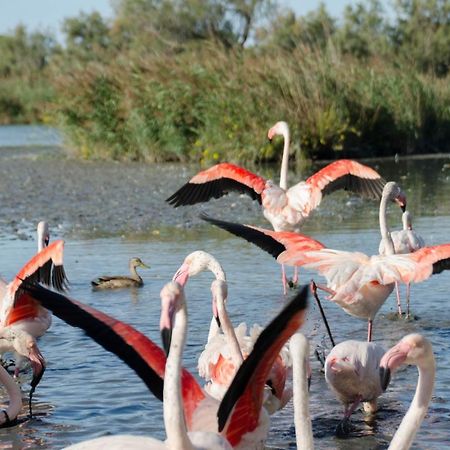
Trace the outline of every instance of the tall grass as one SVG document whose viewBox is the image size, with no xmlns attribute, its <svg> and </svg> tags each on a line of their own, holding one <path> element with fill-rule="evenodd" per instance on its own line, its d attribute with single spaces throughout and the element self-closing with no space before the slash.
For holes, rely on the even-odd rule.
<svg viewBox="0 0 450 450">
<path fill-rule="evenodd" d="M 177 53 L 124 54 L 106 64 L 94 62 L 86 66 L 60 65 L 53 68 L 56 98 L 50 113 L 82 157 L 155 161 L 198 161 L 208 163 L 224 160 L 240 162 L 269 160 L 278 157 L 278 148 L 270 146 L 266 139 L 267 129 L 278 120 L 288 120 L 292 130 L 293 152 L 296 158 L 331 158 L 343 156 L 361 157 L 410 152 L 450 150 L 450 91 L 447 80 L 438 80 L 424 76 L 405 66 L 385 65 L 376 59 L 364 65 L 350 57 L 345 57 L 330 45 L 326 51 L 316 51 L 306 47 L 287 53 L 261 53 L 256 50 L 230 51 L 212 45 Z"/>
</svg>

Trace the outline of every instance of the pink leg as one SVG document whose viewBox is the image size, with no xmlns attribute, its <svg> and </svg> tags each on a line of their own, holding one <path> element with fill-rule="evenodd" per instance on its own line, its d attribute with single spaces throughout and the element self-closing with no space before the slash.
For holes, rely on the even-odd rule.
<svg viewBox="0 0 450 450">
<path fill-rule="evenodd" d="M 409 318 L 410 316 L 410 283 L 407 283 L 406 288 L 406 299 L 407 307 L 406 318 Z"/>
<path fill-rule="evenodd" d="M 336 292 L 328 287 L 323 285 L 317 284 L 314 283 L 315 287 L 333 296 Z"/>
<path fill-rule="evenodd" d="M 399 283 L 397 282 L 395 282 L 396 295 L 397 299 L 397 303 L 398 313 L 400 317 L 402 317 L 402 313 L 401 304 L 400 296 Z"/>
<path fill-rule="evenodd" d="M 361 396 L 358 396 L 355 400 L 351 405 L 345 407 L 344 419 L 349 419 L 350 417 L 361 402 L 362 398 Z"/>
<path fill-rule="evenodd" d="M 282 279 L 283 291 L 284 295 L 287 295 L 287 278 L 286 276 L 284 264 L 281 265 L 282 273 Z"/>
<path fill-rule="evenodd" d="M 298 278 L 299 280 L 298 273 L 298 266 L 294 266 L 294 273 L 292 281 L 294 285 L 297 285 L 298 283 Z"/>
<path fill-rule="evenodd" d="M 350 430 L 349 424 L 351 415 L 357 407 L 363 398 L 359 395 L 352 404 L 348 406 L 345 406 L 345 411 L 343 420 L 340 422 L 336 429 L 336 435 L 339 437 L 344 437 L 348 435 Z"/>
<path fill-rule="evenodd" d="M 367 341 L 370 342 L 372 341 L 372 321 L 373 323 L 372 319 L 369 319 L 368 322 L 368 336 Z"/>
</svg>

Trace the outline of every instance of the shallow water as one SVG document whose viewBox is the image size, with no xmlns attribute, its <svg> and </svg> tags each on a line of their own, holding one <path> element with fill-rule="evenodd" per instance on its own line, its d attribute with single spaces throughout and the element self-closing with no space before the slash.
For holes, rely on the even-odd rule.
<svg viewBox="0 0 450 450">
<path fill-rule="evenodd" d="M 279 267 L 272 257 L 251 245 L 202 223 L 197 217 L 200 210 L 206 210 L 211 216 L 266 226 L 256 205 L 246 198 L 231 196 L 198 207 L 173 209 L 162 201 L 190 177 L 198 168 L 173 165 L 148 166 L 132 163 L 121 164 L 77 161 L 60 157 L 60 151 L 53 147 L 14 147 L 0 148 L 0 250 L 2 257 L 1 274 L 9 280 L 35 251 L 33 226 L 43 218 L 49 220 L 53 239 L 66 239 L 65 266 L 71 285 L 71 296 L 131 324 L 159 343 L 159 292 L 189 252 L 198 249 L 209 251 L 222 262 L 229 281 L 229 308 L 233 323 L 266 324 L 283 305 Z M 33 418 L 13 427 L 0 430 L 0 448 L 57 448 L 86 439 L 108 434 L 129 433 L 163 437 L 162 404 L 153 398 L 139 378 L 115 357 L 104 351 L 78 330 L 69 327 L 55 317 L 52 327 L 38 342 L 49 365 L 35 395 Z M 430 409 L 415 441 L 416 449 L 442 449 L 450 441 L 449 366 L 450 314 L 449 310 L 450 274 L 444 272 L 412 288 L 412 309 L 418 320 L 411 322 L 389 320 L 386 316 L 394 310 L 395 300 L 392 294 L 373 323 L 375 340 L 387 347 L 408 333 L 417 331 L 425 334 L 432 341 L 437 361 L 436 387 Z M 313 378 L 310 395 L 316 448 L 335 449 L 386 448 L 413 395 L 417 379 L 417 369 L 409 367 L 397 373 L 387 391 L 380 399 L 380 409 L 374 420 L 366 422 L 360 411 L 351 417 L 354 429 L 348 439 L 334 438 L 334 429 L 342 413 L 340 405 L 326 385 L 318 363 L 312 356 Z M 372 163 L 386 178 L 399 180 L 407 193 L 416 229 L 430 245 L 450 241 L 450 159 L 435 159 Z M 303 230 L 331 248 L 360 250 L 370 254 L 378 251 L 377 204 L 358 200 L 343 193 L 327 197 Z M 189 341 L 184 360 L 186 366 L 195 372 L 196 359 L 206 338 L 210 314 L 209 286 L 213 276 L 205 273 L 190 281 L 186 290 L 190 315 Z M 101 274 L 127 273 L 127 259 L 137 255 L 153 267 L 141 271 L 146 285 L 141 289 L 106 292 L 91 292 L 90 279 Z M 273 417 L 267 447 L 273 449 L 295 448 L 292 403 Z M 348 316 L 337 306 L 326 303 L 325 307 L 337 341 L 353 338 L 365 339 L 366 323 Z M 313 303 L 305 330 L 310 334 L 312 348 L 329 345 Z M 400 212 L 391 206 L 389 220 L 393 228 L 400 227 Z M 301 270 L 300 279 L 307 283 L 313 274 Z M 28 392 L 28 374 L 23 376 L 23 396 Z M 276 168 L 259 169 L 266 175 L 276 176 Z M 292 179 L 300 179 L 300 174 L 292 174 Z M 26 419 L 25 409 L 20 419 Z"/>
</svg>

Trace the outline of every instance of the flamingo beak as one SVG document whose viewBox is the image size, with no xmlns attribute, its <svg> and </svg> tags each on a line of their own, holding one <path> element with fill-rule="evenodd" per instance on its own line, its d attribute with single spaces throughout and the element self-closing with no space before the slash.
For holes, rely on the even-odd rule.
<svg viewBox="0 0 450 450">
<path fill-rule="evenodd" d="M 407 202 L 405 194 L 402 191 L 395 199 L 394 201 L 399 205 L 403 213 L 407 210 L 406 209 Z"/>
<path fill-rule="evenodd" d="M 45 360 L 43 356 L 34 342 L 33 345 L 30 347 L 29 356 L 33 372 L 33 376 L 30 384 L 31 388 L 29 392 L 29 413 L 30 419 L 32 416 L 32 397 L 35 390 L 37 386 L 41 380 L 46 368 Z"/>
<path fill-rule="evenodd" d="M 380 369 L 379 367 L 380 379 L 381 385 L 383 390 L 386 390 L 391 378 L 391 373 L 396 370 L 404 363 L 407 358 L 408 354 L 411 349 L 411 345 L 406 342 L 400 342 L 391 349 L 386 352 L 382 358 L 380 362 Z"/>
<path fill-rule="evenodd" d="M 216 298 L 213 295 L 212 307 L 213 317 L 214 317 L 219 328 L 221 328 L 221 323 L 218 311 Z"/>
<path fill-rule="evenodd" d="M 162 342 L 164 350 L 167 357 L 169 354 L 171 344 L 172 334 L 174 320 L 175 310 L 174 303 L 170 301 L 165 301 L 167 302 L 162 302 L 160 322 L 160 329 Z"/>
<path fill-rule="evenodd" d="M 45 235 L 44 241 L 45 247 L 48 247 L 49 243 L 49 239 L 50 239 L 48 235 L 46 237 Z"/>
<path fill-rule="evenodd" d="M 174 276 L 172 280 L 178 282 L 183 288 L 186 283 L 189 277 L 189 265 L 187 264 L 182 264 L 182 265 L 177 271 Z"/>
</svg>

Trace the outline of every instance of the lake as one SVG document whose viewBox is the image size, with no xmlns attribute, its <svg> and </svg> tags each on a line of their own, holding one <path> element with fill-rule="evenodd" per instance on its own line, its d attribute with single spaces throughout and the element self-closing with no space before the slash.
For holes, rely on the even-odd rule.
<svg viewBox="0 0 450 450">
<path fill-rule="evenodd" d="M 258 206 L 248 198 L 232 195 L 199 206 L 174 209 L 165 203 L 165 199 L 190 178 L 200 168 L 173 164 L 154 165 L 74 160 L 59 148 L 60 139 L 51 129 L 49 136 L 36 143 L 25 138 L 30 128 L 0 127 L 0 229 L 1 275 L 9 281 L 36 250 L 34 226 L 42 219 L 49 221 L 52 239 L 65 238 L 65 264 L 71 287 L 69 295 L 134 326 L 159 343 L 159 291 L 190 252 L 199 249 L 210 252 L 223 264 L 229 283 L 229 311 L 234 325 L 241 322 L 267 324 L 285 302 L 281 287 L 279 266 L 273 258 L 256 247 L 202 222 L 197 215 L 204 210 L 213 217 L 267 227 Z M 106 352 L 81 332 L 54 318 L 52 327 L 38 342 L 47 362 L 47 369 L 34 397 L 34 418 L 27 420 L 25 407 L 19 425 L 0 430 L 0 448 L 60 448 L 79 441 L 108 434 L 127 433 L 164 437 L 161 403 L 153 398 L 139 378 L 116 357 Z M 413 446 L 418 449 L 443 449 L 450 440 L 450 311 L 449 307 L 450 273 L 445 272 L 412 287 L 411 304 L 417 320 L 409 322 L 389 320 L 390 313 L 395 311 L 395 295 L 391 295 L 374 321 L 374 340 L 388 348 L 406 334 L 420 331 L 432 341 L 437 363 L 437 379 L 432 403 Z M 353 431 L 348 439 L 336 439 L 334 431 L 343 409 L 326 385 L 318 363 L 311 354 L 313 374 L 310 397 L 316 449 L 377 449 L 386 447 L 408 407 L 417 383 L 416 367 L 406 367 L 395 375 L 387 391 L 379 400 L 380 409 L 374 420 L 366 421 L 360 410 L 352 415 Z M 368 162 L 388 180 L 397 180 L 406 192 L 415 227 L 429 245 L 450 242 L 450 158 L 444 157 L 374 161 Z M 331 248 L 357 250 L 370 254 L 377 253 L 379 240 L 378 205 L 343 193 L 336 193 L 326 197 L 302 230 Z M 183 364 L 195 373 L 197 358 L 205 343 L 211 314 L 210 289 L 212 274 L 204 273 L 188 282 L 186 290 L 190 326 Z M 100 274 L 127 274 L 128 258 L 138 256 L 152 268 L 140 271 L 146 284 L 140 289 L 92 292 L 89 281 Z M 365 340 L 367 322 L 348 316 L 336 305 L 323 301 L 336 341 L 354 338 Z M 273 416 L 267 449 L 295 449 L 292 402 L 287 407 Z M 329 345 L 315 305 L 311 302 L 306 330 L 311 339 L 312 351 Z M 393 230 L 401 227 L 401 212 L 393 205 L 389 210 L 388 222 Z M 301 173 L 290 173 L 290 184 L 305 178 L 322 165 L 315 164 Z M 279 168 L 274 166 L 257 169 L 265 176 L 277 179 Z M 300 270 L 300 281 L 323 280 L 314 273 Z M 24 399 L 29 389 L 29 373 L 21 376 Z"/>
</svg>

